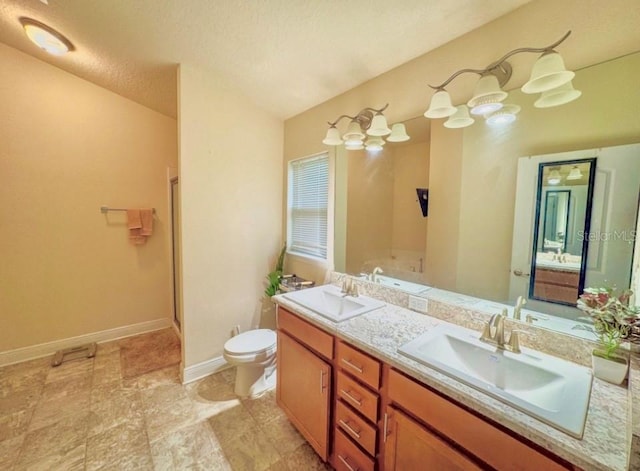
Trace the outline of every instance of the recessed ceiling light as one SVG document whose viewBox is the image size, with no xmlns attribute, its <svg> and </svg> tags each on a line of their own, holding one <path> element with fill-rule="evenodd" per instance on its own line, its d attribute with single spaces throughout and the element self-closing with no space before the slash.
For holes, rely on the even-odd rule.
<svg viewBox="0 0 640 471">
<path fill-rule="evenodd" d="M 29 39 L 39 47 L 52 55 L 61 56 L 75 49 L 72 43 L 60 33 L 46 25 L 33 19 L 22 17 L 20 21 Z"/>
</svg>

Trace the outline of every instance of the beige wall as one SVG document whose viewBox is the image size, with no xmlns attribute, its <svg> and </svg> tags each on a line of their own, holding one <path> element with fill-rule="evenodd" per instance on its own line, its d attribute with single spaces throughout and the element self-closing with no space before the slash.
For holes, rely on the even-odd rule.
<svg viewBox="0 0 640 471">
<path fill-rule="evenodd" d="M 538 47 L 554 41 L 571 28 L 572 34 L 566 42 L 559 47 L 568 68 L 576 69 L 635 51 L 640 43 L 640 10 L 636 0 L 619 0 L 608 2 L 596 0 L 535 0 L 517 10 L 326 102 L 286 121 L 284 150 L 285 162 L 290 159 L 322 151 L 325 147 L 321 142 L 326 132 L 326 122 L 346 113 L 356 113 L 365 106 L 382 106 L 387 102 L 391 104 L 385 113 L 390 122 L 402 121 L 422 114 L 427 107 L 432 92 L 425 84 L 438 84 L 458 69 L 469 67 L 483 67 L 513 48 L 527 46 Z M 448 187 L 437 196 L 433 189 L 440 171 L 450 173 L 445 167 L 447 159 L 458 158 L 451 153 L 462 149 L 456 142 L 452 149 L 445 143 L 434 142 L 440 135 L 448 139 L 452 136 L 436 124 L 431 129 L 441 128 L 437 133 L 432 131 L 430 193 L 429 240 L 436 245 L 438 238 L 452 238 L 450 216 L 444 210 L 453 203 L 444 202 L 456 189 Z M 427 269 L 436 280 L 439 276 L 438 270 L 452 263 L 457 264 L 457 250 L 452 254 L 444 250 L 431 250 L 427 247 Z M 536 55 L 522 54 L 513 58 L 514 74 L 507 88 L 520 87 L 527 79 Z M 477 77 L 471 75 L 459 78 L 448 88 L 455 102 L 460 103 L 468 99 Z M 292 265 L 300 275 L 319 275 L 318 267 Z M 445 273 L 442 281 L 447 284 L 453 283 L 452 275 Z M 448 219 L 442 223 L 438 219 L 437 214 Z M 434 164 L 441 167 L 434 171 Z"/>
<path fill-rule="evenodd" d="M 215 75 L 184 64 L 179 71 L 179 108 L 181 211 L 184 362 L 185 368 L 220 356 L 234 326 L 239 324 L 243 331 L 260 323 L 265 277 L 275 263 L 282 240 L 282 151 L 283 123 L 258 108 Z"/>
<path fill-rule="evenodd" d="M 395 254 L 399 251 L 419 253 L 424 257 L 426 246 L 427 218 L 423 217 L 417 197 L 416 188 L 428 188 L 429 176 L 429 142 L 418 142 L 413 144 L 403 145 L 393 149 L 393 172 L 394 176 L 393 185 L 392 248 Z"/>
<path fill-rule="evenodd" d="M 170 296 L 169 223 L 167 200 L 167 166 L 177 164 L 176 121 L 11 48 L 0 44 L 0 173 L 2 180 L 0 187 L 0 315 L 3 326 L 0 336 L 0 352 L 142 322 L 171 316 Z M 153 235 L 146 245 L 136 247 L 128 243 L 124 213 L 100 214 L 99 207 L 104 204 L 119 207 L 155 207 L 158 211 Z"/>
<path fill-rule="evenodd" d="M 375 154 L 362 151 L 350 151 L 347 156 L 348 160 L 347 215 L 346 223 L 347 227 L 346 268 L 348 273 L 358 273 L 365 270 L 364 264 L 368 261 L 391 257 L 393 218 L 394 167 L 393 155 L 386 150 Z"/>
</svg>

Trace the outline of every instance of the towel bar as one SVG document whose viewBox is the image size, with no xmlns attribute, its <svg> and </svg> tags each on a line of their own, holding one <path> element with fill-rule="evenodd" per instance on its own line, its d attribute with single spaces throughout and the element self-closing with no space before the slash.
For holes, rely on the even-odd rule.
<svg viewBox="0 0 640 471">
<path fill-rule="evenodd" d="M 101 206 L 100 209 L 101 213 L 105 214 L 110 211 L 127 211 L 127 208 L 111 208 L 107 206 Z M 156 209 L 154 208 L 152 208 L 153 212 L 153 214 L 156 214 Z"/>
</svg>

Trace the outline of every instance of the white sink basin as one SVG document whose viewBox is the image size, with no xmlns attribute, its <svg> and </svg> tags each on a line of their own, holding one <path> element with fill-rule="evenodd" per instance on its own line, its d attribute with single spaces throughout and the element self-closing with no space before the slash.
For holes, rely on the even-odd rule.
<svg viewBox="0 0 640 471">
<path fill-rule="evenodd" d="M 576 438 L 582 438 L 590 396 L 592 377 L 590 369 L 530 349 L 522 348 L 522 353 L 518 354 L 500 350 L 479 340 L 480 333 L 468 329 L 447 324 L 441 324 L 398 349 L 400 353 L 450 376 L 498 399 Z"/>
<path fill-rule="evenodd" d="M 316 287 L 297 291 L 284 294 L 283 297 L 315 312 L 335 322 L 340 322 L 379 308 L 383 307 L 386 303 L 366 296 L 344 296 L 339 287 L 332 285 L 324 285 Z"/>
</svg>

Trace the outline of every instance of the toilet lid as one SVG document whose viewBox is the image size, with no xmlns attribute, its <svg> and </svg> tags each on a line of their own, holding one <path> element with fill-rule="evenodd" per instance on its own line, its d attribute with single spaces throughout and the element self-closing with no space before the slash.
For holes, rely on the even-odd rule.
<svg viewBox="0 0 640 471">
<path fill-rule="evenodd" d="M 237 354 L 258 353 L 272 348 L 276 342 L 276 332 L 269 329 L 257 329 L 244 332 L 229 339 L 224 346 L 225 351 L 231 354 Z"/>
</svg>

